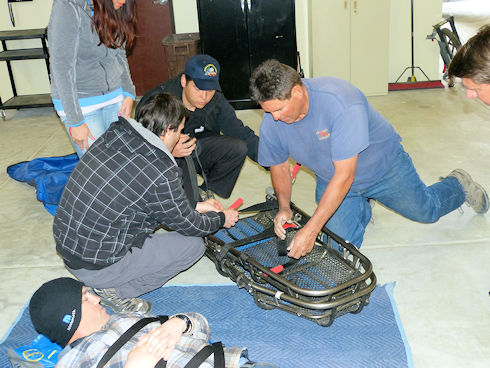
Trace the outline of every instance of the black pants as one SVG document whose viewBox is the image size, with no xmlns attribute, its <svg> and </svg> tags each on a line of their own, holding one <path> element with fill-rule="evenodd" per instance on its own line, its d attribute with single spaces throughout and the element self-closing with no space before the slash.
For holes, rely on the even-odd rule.
<svg viewBox="0 0 490 368">
<path fill-rule="evenodd" d="M 197 173 L 202 175 L 202 170 L 207 181 L 203 185 L 202 189 L 209 189 L 218 195 L 223 198 L 229 198 L 234 187 L 248 152 L 245 142 L 237 138 L 221 135 L 219 136 L 210 136 L 197 139 L 197 144 L 196 151 L 198 158 L 193 154 L 193 159 L 195 167 Z M 181 158 L 175 160 L 183 173 L 184 188 L 188 198 L 192 198 L 192 193 L 191 180 L 185 159 Z"/>
</svg>

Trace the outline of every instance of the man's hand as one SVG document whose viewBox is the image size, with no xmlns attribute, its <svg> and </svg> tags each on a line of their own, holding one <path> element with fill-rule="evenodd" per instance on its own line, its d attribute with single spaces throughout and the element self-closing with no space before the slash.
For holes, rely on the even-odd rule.
<svg viewBox="0 0 490 368">
<path fill-rule="evenodd" d="M 95 139 L 91 132 L 86 123 L 84 123 L 76 127 L 70 127 L 69 130 L 71 136 L 73 140 L 78 147 L 83 151 L 89 148 L 89 144 L 88 140 L 89 138 L 94 141 L 95 141 Z"/>
<path fill-rule="evenodd" d="M 303 227 L 297 232 L 289 245 L 287 249 L 288 251 L 288 256 L 297 259 L 304 256 L 310 252 L 313 248 L 316 239 L 317 233 L 311 232 L 305 227 Z"/>
<path fill-rule="evenodd" d="M 290 208 L 286 209 L 280 209 L 276 215 L 274 219 L 274 230 L 276 234 L 280 239 L 284 240 L 286 237 L 286 231 L 283 227 L 283 225 L 287 222 L 291 222 L 292 216 L 292 212 Z"/>
<path fill-rule="evenodd" d="M 213 211 L 216 212 L 220 212 L 224 210 L 224 206 L 217 200 L 213 198 L 201 202 L 197 202 L 196 206 L 196 210 L 200 213 L 204 213 Z"/>
<path fill-rule="evenodd" d="M 180 138 L 176 145 L 174 147 L 172 151 L 172 155 L 177 158 L 180 158 L 185 157 L 190 155 L 195 148 L 196 146 L 196 138 L 189 139 L 191 138 L 189 136 L 185 134 L 181 134 Z"/>
<path fill-rule="evenodd" d="M 154 367 L 157 362 L 161 359 L 168 360 L 175 347 L 187 326 L 185 322 L 179 318 L 171 318 L 166 322 L 140 338 L 134 349 L 129 353 L 125 368 L 139 368 Z"/>
<path fill-rule="evenodd" d="M 148 353 L 146 348 L 143 344 L 142 346 L 135 346 L 129 353 L 126 361 L 125 368 L 154 368 L 156 364 L 160 361 L 161 357 L 152 355 Z"/>
<path fill-rule="evenodd" d="M 127 119 L 128 118 L 130 118 L 132 112 L 133 102 L 134 102 L 132 98 L 128 97 L 125 97 L 122 102 L 122 106 L 120 111 L 118 115 L 123 117 Z"/>
<path fill-rule="evenodd" d="M 343 201 L 351 186 L 355 176 L 355 171 L 357 160 L 357 154 L 349 159 L 334 162 L 335 171 L 334 175 L 328 184 L 320 200 L 317 208 L 305 226 L 296 233 L 288 248 L 288 255 L 297 259 L 304 256 L 312 250 L 317 235 L 325 224 L 335 212 Z"/>
<path fill-rule="evenodd" d="M 235 224 L 238 220 L 238 211 L 237 211 L 233 209 L 227 208 L 222 211 L 225 215 L 225 222 L 224 226 L 225 228 L 229 228 L 235 225 Z"/>
</svg>

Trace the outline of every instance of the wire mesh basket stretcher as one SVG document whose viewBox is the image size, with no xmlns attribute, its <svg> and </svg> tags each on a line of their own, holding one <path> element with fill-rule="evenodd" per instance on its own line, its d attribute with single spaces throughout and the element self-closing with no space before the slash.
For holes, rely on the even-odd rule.
<svg viewBox="0 0 490 368">
<path fill-rule="evenodd" d="M 324 227 L 317 237 L 312 251 L 298 260 L 288 257 L 286 247 L 298 230 L 306 224 L 310 217 L 291 202 L 294 219 L 293 224 L 287 229 L 285 241 L 281 241 L 274 233 L 273 219 L 277 211 L 277 201 L 268 197 L 265 202 L 253 206 L 239 212 L 248 212 L 247 209 L 260 208 L 258 212 L 248 217 L 240 219 L 231 229 L 223 229 L 206 237 L 206 255 L 214 262 L 218 272 L 234 281 L 239 288 L 245 288 L 253 297 L 256 304 L 263 309 L 271 309 L 278 308 L 316 322 L 322 326 L 330 326 L 334 319 L 348 313 L 359 313 L 369 302 L 370 294 L 376 285 L 376 277 L 373 271 L 371 262 L 354 246 Z M 339 244 L 339 250 L 335 249 L 332 240 Z"/>
</svg>

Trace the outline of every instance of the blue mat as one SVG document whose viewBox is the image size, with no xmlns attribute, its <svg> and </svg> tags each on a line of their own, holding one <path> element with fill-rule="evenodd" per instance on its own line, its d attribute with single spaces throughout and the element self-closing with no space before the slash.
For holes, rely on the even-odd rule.
<svg viewBox="0 0 490 368">
<path fill-rule="evenodd" d="M 370 303 L 358 314 L 348 314 L 336 319 L 330 327 L 322 327 L 312 322 L 277 309 L 268 311 L 258 308 L 248 293 L 234 285 L 178 286 L 167 286 L 147 294 L 145 298 L 153 301 L 153 314 L 172 314 L 177 312 L 194 311 L 199 312 L 206 316 L 210 323 L 213 341 L 222 341 L 225 345 L 247 346 L 251 359 L 272 362 L 283 368 L 344 367 L 387 367 L 391 368 L 406 367 L 413 367 L 410 350 L 401 325 L 393 297 L 394 282 L 377 288 L 371 294 Z M 31 325 L 27 308 L 23 308 L 17 320 L 0 343 L 0 367 L 9 367 L 5 349 L 13 348 L 30 343 L 37 335 Z"/>
</svg>

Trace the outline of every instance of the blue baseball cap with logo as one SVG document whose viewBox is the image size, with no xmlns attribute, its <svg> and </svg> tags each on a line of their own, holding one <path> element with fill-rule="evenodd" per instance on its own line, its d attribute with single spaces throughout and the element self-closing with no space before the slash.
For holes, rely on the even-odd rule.
<svg viewBox="0 0 490 368">
<path fill-rule="evenodd" d="M 217 60 L 210 56 L 205 54 L 199 54 L 190 58 L 186 63 L 185 70 L 185 74 L 191 77 L 197 87 L 201 90 L 216 90 L 221 92 L 219 81 L 220 66 Z"/>
</svg>

